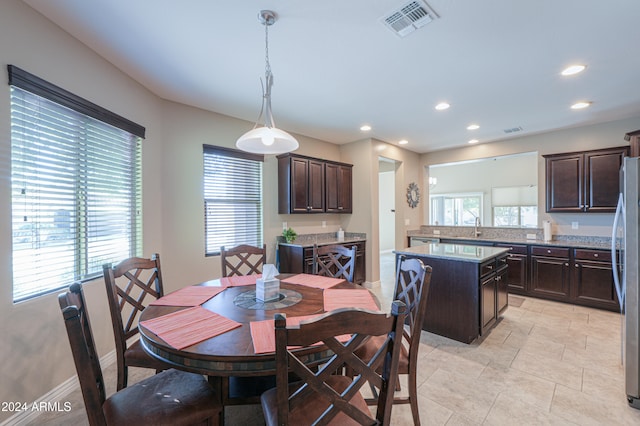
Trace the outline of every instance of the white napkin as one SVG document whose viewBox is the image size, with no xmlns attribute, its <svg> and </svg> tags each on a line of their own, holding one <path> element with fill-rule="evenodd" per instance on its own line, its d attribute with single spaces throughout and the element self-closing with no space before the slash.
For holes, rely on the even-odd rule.
<svg viewBox="0 0 640 426">
<path fill-rule="evenodd" d="M 273 264 L 266 264 L 263 266 L 262 275 L 262 280 L 265 282 L 269 281 L 274 280 L 277 275 L 279 275 L 279 272 Z"/>
</svg>

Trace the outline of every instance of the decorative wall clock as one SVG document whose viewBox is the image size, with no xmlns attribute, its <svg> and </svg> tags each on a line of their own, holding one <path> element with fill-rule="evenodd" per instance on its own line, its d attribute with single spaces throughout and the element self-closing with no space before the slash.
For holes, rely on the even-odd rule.
<svg viewBox="0 0 640 426">
<path fill-rule="evenodd" d="M 411 182 L 408 186 L 407 191 L 407 201 L 408 205 L 412 208 L 414 208 L 419 204 L 420 198 L 419 188 L 415 182 Z"/>
</svg>

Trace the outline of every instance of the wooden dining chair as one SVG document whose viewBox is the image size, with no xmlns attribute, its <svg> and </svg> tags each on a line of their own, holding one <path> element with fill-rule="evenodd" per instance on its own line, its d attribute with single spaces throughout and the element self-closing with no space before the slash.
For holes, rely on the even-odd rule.
<svg viewBox="0 0 640 426">
<path fill-rule="evenodd" d="M 354 308 L 336 310 L 314 319 L 301 322 L 299 326 L 287 327 L 285 314 L 275 314 L 276 370 L 276 387 L 264 393 L 261 399 L 266 425 L 308 425 L 312 424 L 361 425 L 389 425 L 400 350 L 399 342 L 407 309 L 402 302 L 397 301 L 392 304 L 391 315 Z M 316 369 L 311 369 L 304 363 L 304 357 L 296 353 L 301 351 L 291 347 L 300 346 L 306 347 L 320 342 L 334 353 L 327 363 Z M 354 350 L 371 336 L 381 336 L 383 343 L 376 354 L 369 360 L 364 362 L 355 355 Z M 379 390 L 376 417 L 372 416 L 360 389 L 366 382 L 372 382 Z M 357 372 L 354 377 L 334 374 L 347 367 Z M 302 380 L 294 383 L 289 382 L 289 370 Z M 346 343 L 342 343 L 337 336 L 352 335 Z"/>
<path fill-rule="evenodd" d="M 96 349 L 81 283 L 73 283 L 67 293 L 60 294 L 58 298 L 65 324 L 90 426 L 117 425 L 186 425 L 199 423 L 218 424 L 222 410 L 218 397 L 209 384 L 201 375 L 174 370 L 166 370 L 119 391 L 107 398 L 103 376 Z"/>
<path fill-rule="evenodd" d="M 235 276 L 241 276 L 255 274 L 261 274 L 262 268 L 266 262 L 266 243 L 262 248 L 249 245 L 239 245 L 226 251 L 225 247 L 221 247 L 222 277 Z"/>
<path fill-rule="evenodd" d="M 403 329 L 403 337 L 399 363 L 398 374 L 408 375 L 408 396 L 402 397 L 398 396 L 394 397 L 394 403 L 401 404 L 410 404 L 414 425 L 420 426 L 417 392 L 417 364 L 421 332 L 427 309 L 427 300 L 429 292 L 432 270 L 431 266 L 425 266 L 420 259 L 408 259 L 404 256 L 400 256 L 398 260 L 394 295 L 394 299 L 402 301 L 409 308 L 405 323 L 409 326 Z M 372 337 L 356 352 L 362 359 L 369 359 L 374 356 L 383 341 L 378 337 Z M 368 404 L 375 404 L 375 399 L 369 399 Z"/>
<path fill-rule="evenodd" d="M 150 368 L 159 371 L 167 368 L 166 364 L 159 361 L 146 353 L 137 339 L 129 345 L 126 341 L 138 335 L 138 318 L 140 313 L 154 300 L 163 296 L 163 287 L 159 254 L 155 253 L 150 259 L 134 257 L 125 260 L 114 266 L 107 264 L 103 266 L 103 272 L 115 340 L 117 364 L 117 389 L 121 390 L 127 386 L 128 378 L 128 367 L 135 367 Z"/>
<path fill-rule="evenodd" d="M 349 282 L 353 282 L 355 269 L 355 264 L 357 249 L 355 245 L 350 248 L 340 245 L 332 245 L 318 246 L 314 243 L 313 252 L 313 274 L 339 278 L 343 278 Z"/>
</svg>

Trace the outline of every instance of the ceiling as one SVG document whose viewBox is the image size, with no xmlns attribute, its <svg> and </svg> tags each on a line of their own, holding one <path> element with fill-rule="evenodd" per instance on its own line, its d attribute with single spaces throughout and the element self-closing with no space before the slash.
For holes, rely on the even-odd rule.
<svg viewBox="0 0 640 426">
<path fill-rule="evenodd" d="M 438 18 L 402 38 L 384 25 L 381 19 L 406 4 L 409 0 L 335 0 L 313 1 L 289 0 L 22 0 L 110 62 L 162 98 L 254 122 L 259 114 L 262 92 L 260 81 L 265 69 L 265 33 L 257 18 L 260 9 L 272 9 L 279 19 L 269 30 L 269 56 L 274 79 L 272 102 L 276 125 L 288 131 L 339 144 L 371 137 L 394 144 L 405 138 L 409 143 L 404 148 L 420 153 L 466 145 L 471 138 L 483 143 L 559 129 L 640 116 L 640 2 L 628 0 L 550 0 L 528 1 L 500 0 L 427 0 Z M 573 63 L 587 64 L 586 71 L 571 77 L 560 76 L 561 70 Z M 573 111 L 569 106 L 580 100 L 593 102 L 589 108 Z M 433 107 L 443 100 L 452 105 L 447 111 L 437 111 Z M 373 128 L 365 133 L 359 129 L 365 123 Z M 481 126 L 476 130 L 466 130 L 472 122 Z M 522 131 L 507 133 L 503 130 L 520 127 Z"/>
</svg>

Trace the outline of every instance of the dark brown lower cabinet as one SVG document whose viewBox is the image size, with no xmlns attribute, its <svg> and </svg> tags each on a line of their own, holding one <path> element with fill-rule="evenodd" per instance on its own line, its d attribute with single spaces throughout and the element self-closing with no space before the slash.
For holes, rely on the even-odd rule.
<svg viewBox="0 0 640 426">
<path fill-rule="evenodd" d="M 498 314 L 502 313 L 508 306 L 508 282 L 509 270 L 510 266 L 507 266 L 506 259 L 505 260 L 506 265 L 498 269 L 496 274 L 497 288 L 497 310 Z"/>
<path fill-rule="evenodd" d="M 557 248 L 545 246 L 531 246 L 531 271 L 530 294 L 534 296 L 539 296 L 544 298 L 562 301 L 569 301 L 570 291 L 570 260 L 568 248 Z"/>
<path fill-rule="evenodd" d="M 480 335 L 485 335 L 497 321 L 497 303 L 496 299 L 497 289 L 497 283 L 495 273 L 480 280 L 480 302 L 481 306 L 480 313 L 481 318 L 480 325 Z"/>
<path fill-rule="evenodd" d="M 605 250 L 594 250 L 576 249 L 574 252 L 574 266 L 572 280 L 572 287 L 571 298 L 574 303 L 589 306 L 602 308 L 619 312 L 620 308 L 613 280 L 611 257 L 611 253 Z"/>
<path fill-rule="evenodd" d="M 527 245 L 519 244 L 507 244 L 499 243 L 495 246 L 509 248 L 510 251 L 506 259 L 508 266 L 508 272 L 505 281 L 509 293 L 516 294 L 526 295 L 527 290 L 528 252 Z"/>
<path fill-rule="evenodd" d="M 312 267 L 313 263 L 313 247 L 299 245 L 279 244 L 278 250 L 279 252 L 279 272 L 284 273 L 313 273 Z M 351 248 L 354 244 L 357 247 L 354 276 L 354 283 L 361 284 L 365 282 L 366 278 L 366 262 L 365 264 L 366 253 L 365 249 L 366 245 L 366 241 L 358 241 L 356 242 L 346 242 L 341 244 Z"/>
</svg>

